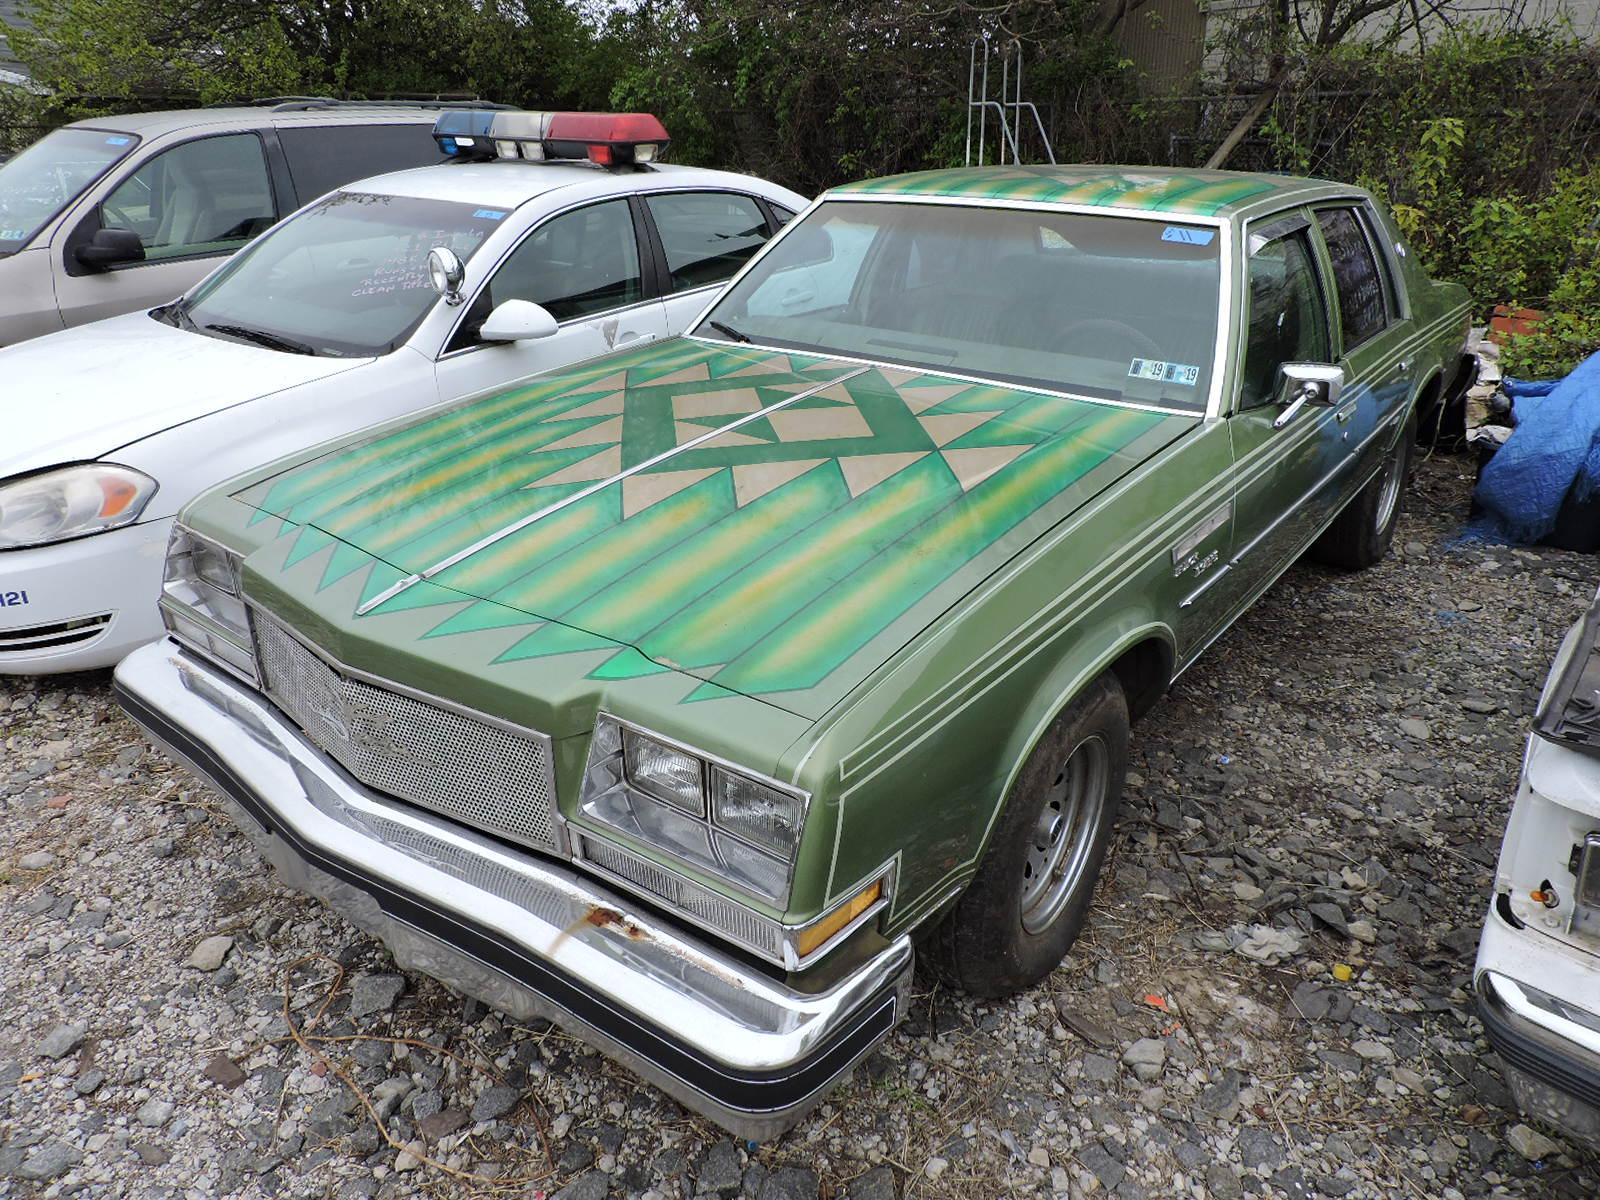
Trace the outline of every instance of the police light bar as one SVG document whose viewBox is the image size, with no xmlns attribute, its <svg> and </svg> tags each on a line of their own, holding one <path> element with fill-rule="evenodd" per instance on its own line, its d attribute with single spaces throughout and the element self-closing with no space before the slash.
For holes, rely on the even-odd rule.
<svg viewBox="0 0 1600 1200">
<path fill-rule="evenodd" d="M 662 123 L 651 114 L 467 110 L 443 113 L 435 124 L 434 136 L 442 151 L 451 157 L 468 160 L 507 159 L 585 159 L 606 167 L 657 161 L 671 141 Z"/>
</svg>

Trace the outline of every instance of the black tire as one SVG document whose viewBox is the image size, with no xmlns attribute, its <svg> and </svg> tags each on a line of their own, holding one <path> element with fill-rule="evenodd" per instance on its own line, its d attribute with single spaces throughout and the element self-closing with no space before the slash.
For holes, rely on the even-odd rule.
<svg viewBox="0 0 1600 1200">
<path fill-rule="evenodd" d="M 1018 776 L 972 882 L 923 945 L 924 961 L 946 982 L 978 997 L 1002 997 L 1035 985 L 1060 964 L 1083 925 L 1114 826 L 1126 772 L 1129 725 L 1127 701 L 1117 679 L 1109 673 L 1096 680 L 1061 713 L 1039 741 Z M 1062 823 L 1078 779 L 1097 776 L 1104 791 L 1092 810 L 1076 807 L 1083 820 L 1074 820 L 1069 864 L 1060 868 L 1059 880 L 1025 911 L 1026 891 L 1047 873 L 1036 870 L 1041 857 L 1050 854 L 1044 827 Z M 1036 928 L 1026 928 L 1023 919 L 1031 914 Z"/>
<path fill-rule="evenodd" d="M 1408 418 L 1397 442 L 1382 470 L 1362 488 L 1311 548 L 1311 556 L 1317 561 L 1347 570 L 1360 570 L 1373 566 L 1388 553 L 1402 511 L 1414 455 L 1416 419 L 1414 414 Z"/>
</svg>

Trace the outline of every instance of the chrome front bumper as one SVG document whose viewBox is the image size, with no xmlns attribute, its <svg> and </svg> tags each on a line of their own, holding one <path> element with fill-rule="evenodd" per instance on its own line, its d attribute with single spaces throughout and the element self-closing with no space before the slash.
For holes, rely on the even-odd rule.
<svg viewBox="0 0 1600 1200">
<path fill-rule="evenodd" d="M 547 1018 L 620 1061 L 674 1097 L 742 1137 L 764 1140 L 790 1127 L 886 1036 L 904 1010 L 913 961 L 909 938 L 898 939 L 817 993 L 796 990 L 648 913 L 566 866 L 522 853 L 366 789 L 316 749 L 261 695 L 164 639 L 134 652 L 116 670 L 115 687 L 122 705 L 157 741 L 226 796 L 241 828 L 290 885 L 317 897 L 386 944 L 402 967 L 419 970 L 520 1019 Z"/>
<path fill-rule="evenodd" d="M 1579 1141 L 1600 1147 L 1600 1013 L 1593 1004 L 1600 967 L 1580 961 L 1584 957 L 1539 932 L 1511 927 L 1492 906 L 1480 943 L 1474 978 L 1478 1013 L 1521 1111 L 1555 1126 Z"/>
</svg>

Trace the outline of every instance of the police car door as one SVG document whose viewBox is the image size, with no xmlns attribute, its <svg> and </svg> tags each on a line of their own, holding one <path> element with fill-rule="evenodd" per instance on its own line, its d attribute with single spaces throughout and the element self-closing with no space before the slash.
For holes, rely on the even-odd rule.
<svg viewBox="0 0 1600 1200">
<path fill-rule="evenodd" d="M 462 312 L 436 364 L 440 398 L 448 400 L 660 338 L 668 332 L 663 302 L 646 290 L 644 265 L 649 247 L 628 197 L 618 197 L 589 203 L 549 216 L 539 223 L 499 262 Z M 555 333 L 518 342 L 489 342 L 481 336 L 483 324 L 495 307 L 509 300 L 531 301 L 544 307 L 559 323 Z"/>
</svg>

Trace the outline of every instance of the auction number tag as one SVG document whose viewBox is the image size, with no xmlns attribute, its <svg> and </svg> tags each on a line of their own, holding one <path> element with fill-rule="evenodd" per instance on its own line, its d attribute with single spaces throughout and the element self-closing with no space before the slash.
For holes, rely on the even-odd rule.
<svg viewBox="0 0 1600 1200">
<path fill-rule="evenodd" d="M 1138 358 L 1134 358 L 1131 362 L 1128 377 L 1157 382 L 1171 383 L 1191 387 L 1197 384 L 1200 371 L 1199 366 Z"/>
<path fill-rule="evenodd" d="M 24 590 L 0 592 L 0 607 L 8 607 L 23 606 L 29 603 L 28 593 Z"/>
</svg>

